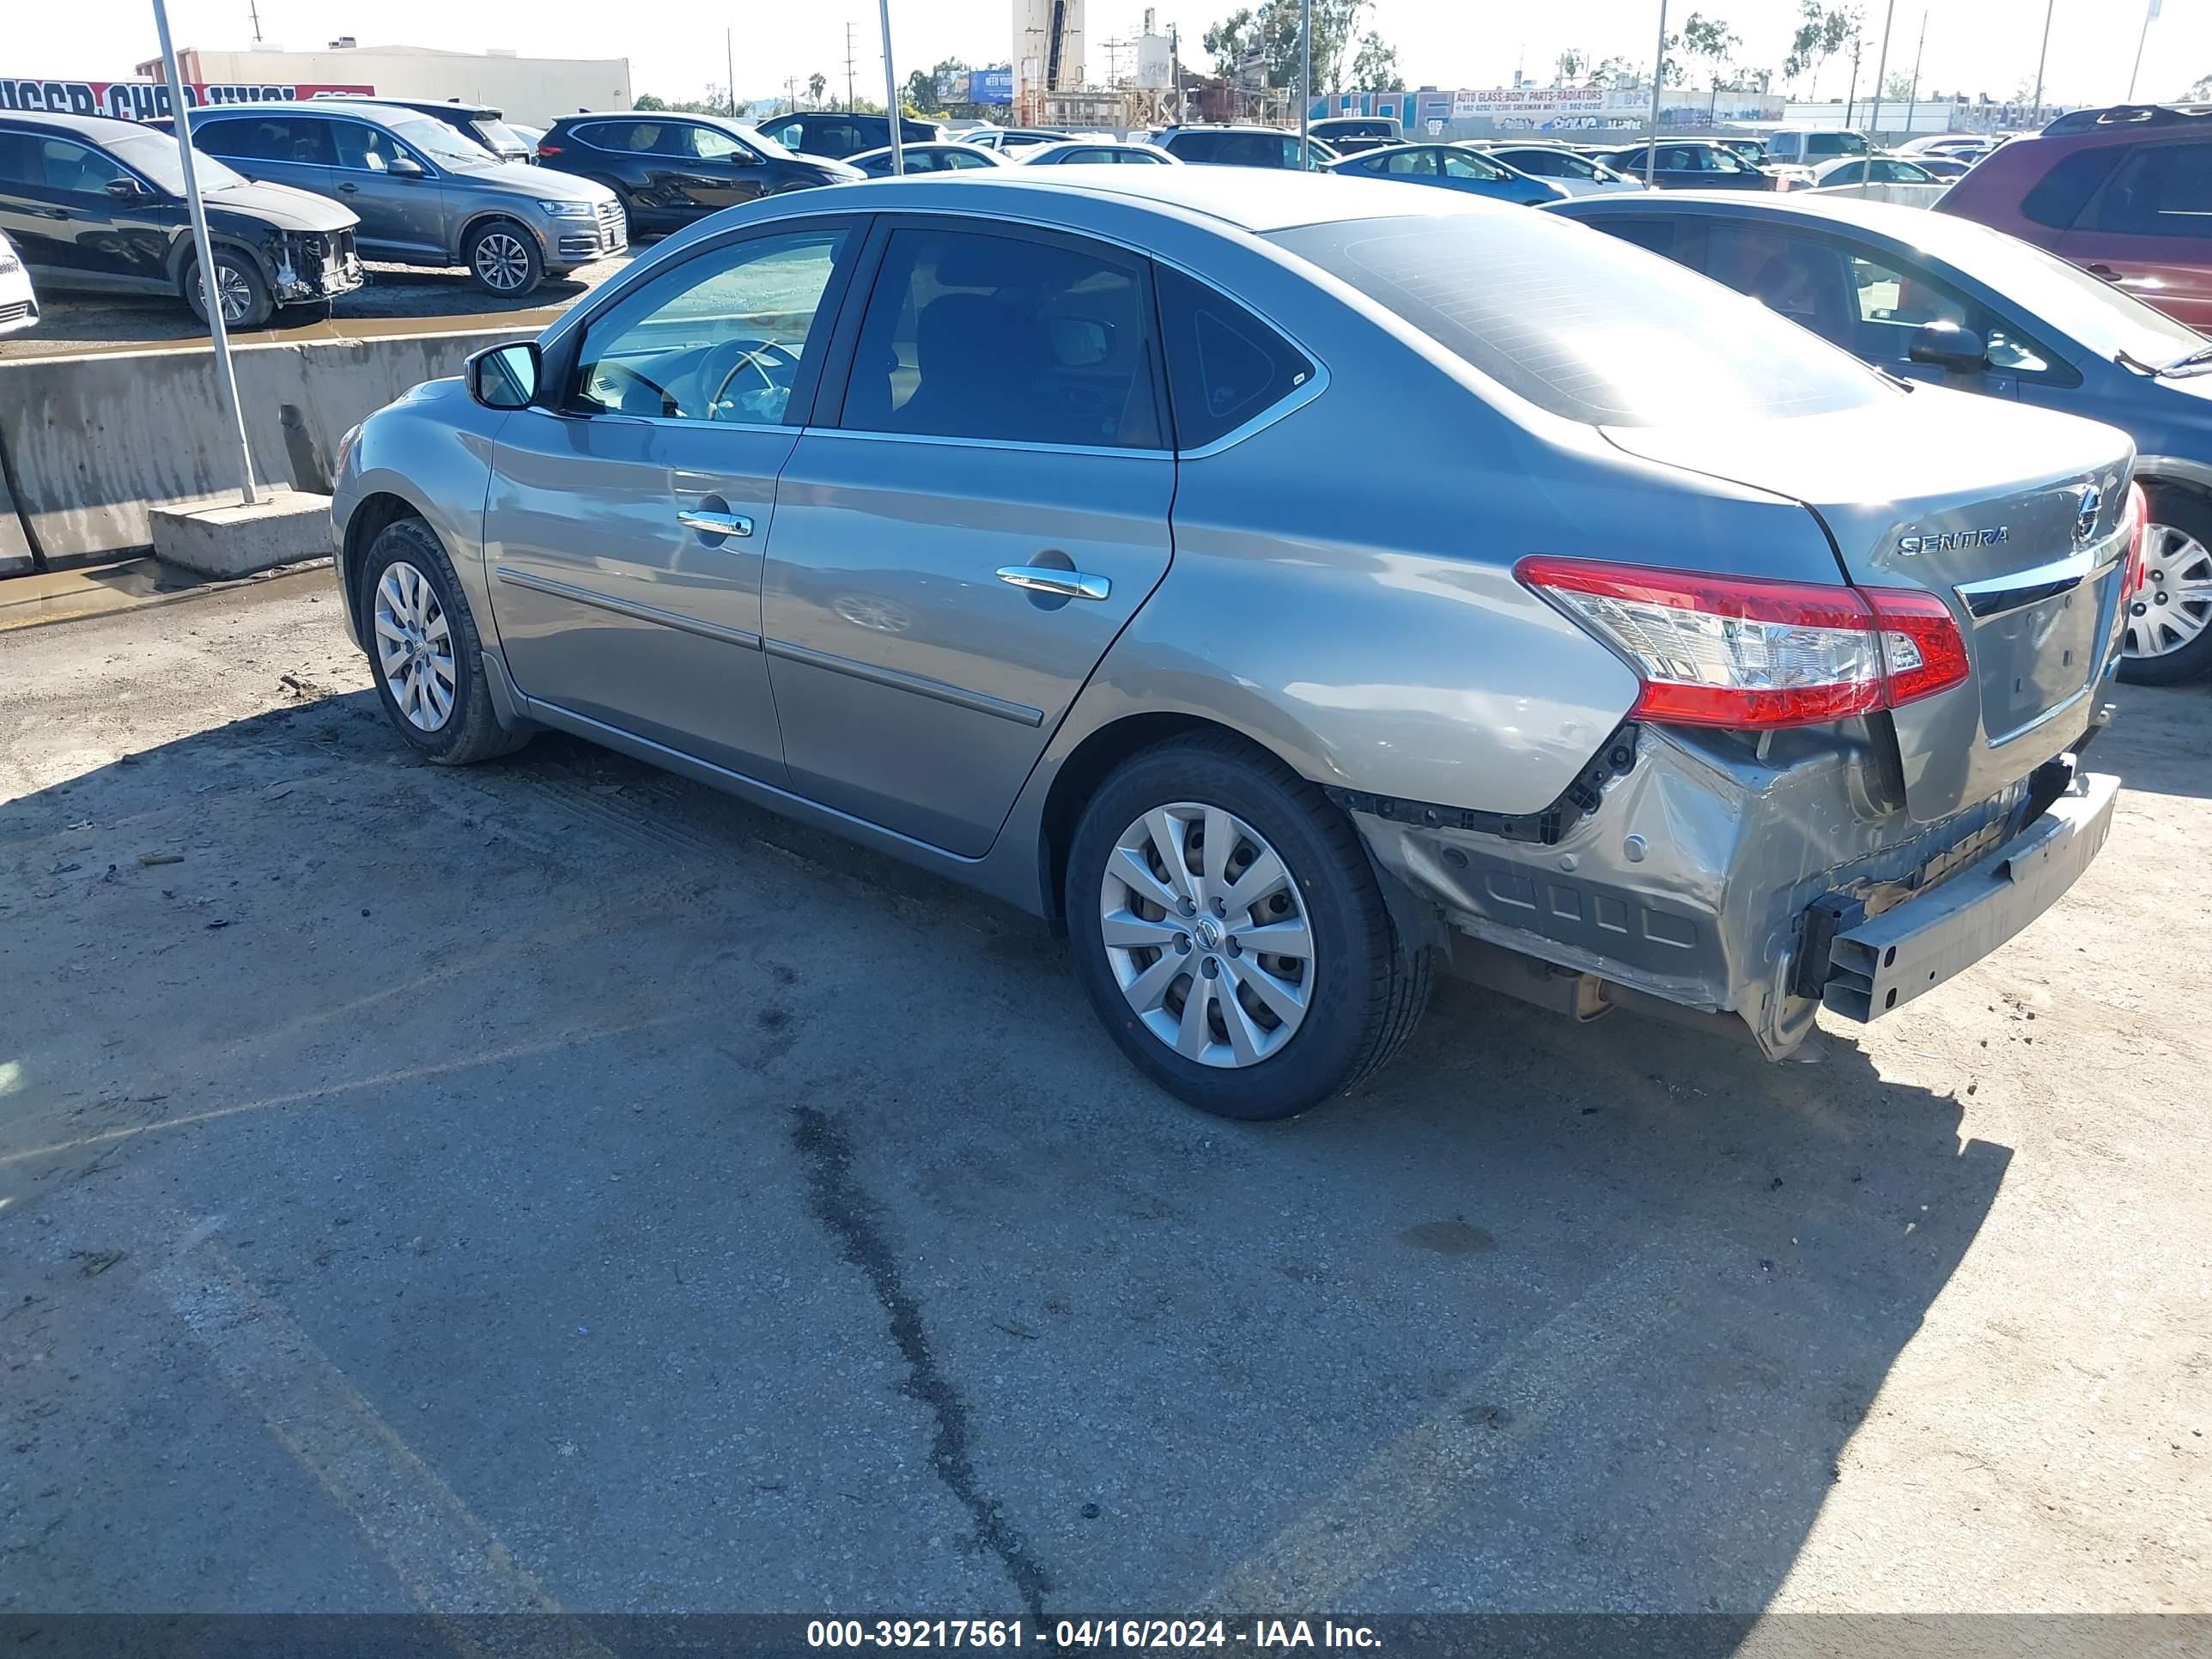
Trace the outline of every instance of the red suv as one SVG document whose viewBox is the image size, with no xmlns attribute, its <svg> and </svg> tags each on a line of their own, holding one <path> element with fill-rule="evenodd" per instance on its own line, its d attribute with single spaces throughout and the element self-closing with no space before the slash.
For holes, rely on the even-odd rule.
<svg viewBox="0 0 2212 1659">
<path fill-rule="evenodd" d="M 2199 331 L 2212 330 L 2212 111 L 2198 106 L 2127 106 L 2062 115 L 2036 137 L 2007 142 L 1953 185 L 1934 210 L 1964 216 L 2021 237 L 2109 280 Z"/>
</svg>

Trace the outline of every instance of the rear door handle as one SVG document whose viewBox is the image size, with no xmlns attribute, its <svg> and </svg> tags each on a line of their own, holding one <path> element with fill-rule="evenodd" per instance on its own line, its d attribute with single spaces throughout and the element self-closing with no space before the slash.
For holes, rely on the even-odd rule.
<svg viewBox="0 0 2212 1659">
<path fill-rule="evenodd" d="M 753 521 L 750 517 L 732 513 L 714 512 L 701 509 L 685 508 L 678 510 L 677 518 L 680 525 L 703 536 L 748 538 L 753 533 Z"/>
<path fill-rule="evenodd" d="M 349 194 L 357 193 L 358 186 L 355 184 L 347 182 L 339 184 L 337 188 L 340 192 Z"/>
<path fill-rule="evenodd" d="M 1110 582 L 1108 578 L 1054 568 L 1016 565 L 1000 568 L 996 573 L 999 580 L 1018 587 L 1070 599 L 1104 601 L 1110 596 Z"/>
</svg>

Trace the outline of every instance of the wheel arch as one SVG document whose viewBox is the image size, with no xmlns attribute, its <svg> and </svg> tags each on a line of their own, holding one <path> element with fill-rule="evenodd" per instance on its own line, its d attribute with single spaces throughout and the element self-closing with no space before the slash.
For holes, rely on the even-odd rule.
<svg viewBox="0 0 2212 1659">
<path fill-rule="evenodd" d="M 2191 459 L 2161 455 L 2139 455 L 2133 477 L 2148 489 L 2166 489 L 2185 493 L 2212 509 L 2212 465 Z"/>
<path fill-rule="evenodd" d="M 464 220 L 458 231 L 452 250 L 455 264 L 465 264 L 467 249 L 471 238 L 479 231 L 493 222 L 502 222 L 512 223 L 523 231 L 539 251 L 541 268 L 550 264 L 551 254 L 546 241 L 532 225 L 513 210 L 502 207 L 490 207 L 477 210 Z"/>
<path fill-rule="evenodd" d="M 209 240 L 214 248 L 243 254 L 251 258 L 265 283 L 270 285 L 273 297 L 276 279 L 274 269 L 263 249 L 242 235 L 210 227 Z M 169 283 L 181 293 L 185 269 L 197 258 L 197 244 L 187 227 L 174 240 L 167 262 Z"/>
</svg>

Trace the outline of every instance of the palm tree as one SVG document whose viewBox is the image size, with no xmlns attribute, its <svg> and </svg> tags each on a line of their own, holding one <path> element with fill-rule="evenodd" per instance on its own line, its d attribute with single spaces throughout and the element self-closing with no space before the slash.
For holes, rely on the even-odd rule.
<svg viewBox="0 0 2212 1659">
<path fill-rule="evenodd" d="M 817 107 L 821 106 L 827 84 L 826 76 L 818 71 L 809 76 L 806 84 L 810 98 L 813 105 Z"/>
</svg>

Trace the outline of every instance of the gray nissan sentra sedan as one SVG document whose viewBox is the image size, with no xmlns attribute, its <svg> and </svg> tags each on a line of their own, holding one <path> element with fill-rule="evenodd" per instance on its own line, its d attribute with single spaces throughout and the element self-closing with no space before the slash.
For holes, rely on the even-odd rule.
<svg viewBox="0 0 2212 1659">
<path fill-rule="evenodd" d="M 2064 892 L 2105 840 L 2118 782 L 2082 769 L 2140 540 L 2130 441 L 2106 426 L 1887 379 L 1722 285 L 1577 224 L 1438 191 L 1246 169 L 1066 167 L 852 184 L 720 214 L 669 240 L 532 342 L 479 353 L 464 379 L 423 385 L 347 435 L 333 503 L 341 591 L 393 725 L 428 759 L 457 764 L 510 751 L 541 726 L 583 735 L 972 884 L 1066 927 L 1085 988 L 1129 1058 L 1184 1101 L 1235 1117 L 1281 1117 L 1344 1090 L 1386 1060 L 1416 1023 L 1433 966 L 1586 1017 L 1623 1006 L 1698 1018 L 1788 1055 L 1826 1006 L 1862 1021 L 1894 1010 L 1993 950 Z"/>
</svg>

